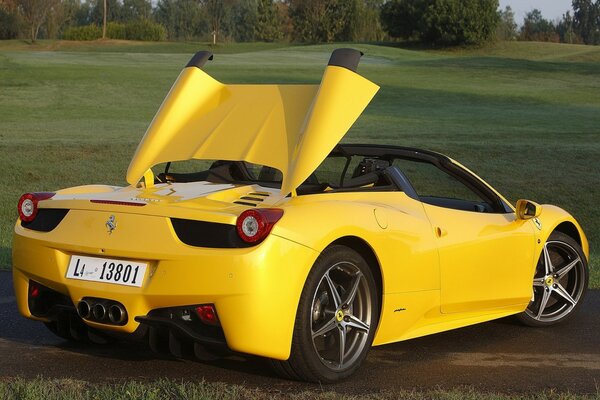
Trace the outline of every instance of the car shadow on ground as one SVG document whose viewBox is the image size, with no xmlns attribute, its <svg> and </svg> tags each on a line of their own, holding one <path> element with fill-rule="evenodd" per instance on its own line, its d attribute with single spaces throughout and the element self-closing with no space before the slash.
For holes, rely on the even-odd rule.
<svg viewBox="0 0 600 400">
<path fill-rule="evenodd" d="M 198 361 L 193 358 L 181 359 L 152 352 L 146 342 L 118 341 L 106 345 L 72 342 L 56 337 L 40 322 L 28 320 L 19 315 L 14 297 L 10 272 L 0 272 L 0 320 L 4 321 L 0 334 L 0 353 L 32 354 L 44 361 L 55 360 L 63 365 L 55 374 L 86 379 L 87 374 L 102 365 L 101 381 L 122 378 L 148 380 L 162 378 L 194 380 L 202 379 L 235 383 L 242 382 L 276 386 L 280 390 L 287 390 L 290 383 L 277 377 L 266 360 L 254 356 L 235 355 L 214 361 Z M 432 335 L 373 348 L 353 382 L 353 386 L 367 385 L 378 376 L 392 373 L 429 370 L 432 366 L 443 369 L 452 368 L 452 359 L 458 354 L 492 354 L 500 356 L 504 354 L 530 354 L 550 343 L 557 354 L 568 354 L 574 351 L 590 353 L 590 348 L 581 349 L 581 343 L 594 343 L 597 339 L 595 329 L 599 324 L 599 317 L 595 311 L 600 307 L 600 296 L 598 291 L 591 291 L 582 305 L 582 309 L 567 323 L 553 327 L 536 329 L 523 326 L 513 317 L 506 318 Z M 294 390 L 315 388 L 312 384 L 295 384 Z M 348 382 L 330 386 L 335 390 Z M 418 372 L 414 372 L 414 379 L 418 379 Z M 40 373 L 32 370 L 28 374 Z"/>
</svg>

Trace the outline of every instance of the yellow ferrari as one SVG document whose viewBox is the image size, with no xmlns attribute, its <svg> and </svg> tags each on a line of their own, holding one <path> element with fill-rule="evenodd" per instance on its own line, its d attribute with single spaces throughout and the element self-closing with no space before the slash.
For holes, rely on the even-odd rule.
<svg viewBox="0 0 600 400">
<path fill-rule="evenodd" d="M 362 53 L 351 49 L 334 50 L 319 85 L 250 85 L 222 84 L 201 69 L 213 54 L 199 51 L 183 69 L 151 123 L 130 164 L 125 187 L 94 185 L 69 188 L 50 193 L 26 193 L 20 198 L 13 242 L 14 286 L 21 315 L 41 321 L 60 338 L 104 342 L 115 336 L 146 339 L 153 350 L 207 359 L 234 353 L 268 357 L 277 373 L 293 379 L 332 382 L 349 376 L 359 368 L 370 347 L 417 337 L 516 314 L 527 325 L 546 326 L 567 320 L 582 301 L 588 284 L 588 241 L 577 220 L 560 208 L 520 199 L 514 207 L 488 184 L 453 159 L 431 151 L 393 146 L 338 144 L 380 88 L 356 72 Z"/>
</svg>

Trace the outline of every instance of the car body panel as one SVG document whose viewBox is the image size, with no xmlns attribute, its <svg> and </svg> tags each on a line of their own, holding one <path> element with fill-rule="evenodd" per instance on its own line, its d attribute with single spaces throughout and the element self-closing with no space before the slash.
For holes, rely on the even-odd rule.
<svg viewBox="0 0 600 400">
<path fill-rule="evenodd" d="M 241 160 L 278 169 L 284 175 L 280 193 L 288 194 L 301 184 L 317 167 L 345 134 L 372 99 L 379 87 L 365 78 L 346 68 L 331 65 L 326 68 L 320 85 L 227 85 L 220 83 L 195 66 L 187 66 L 180 74 L 150 125 L 131 162 L 127 174 L 127 181 L 133 185 L 154 165 L 164 162 L 194 159 Z"/>
<path fill-rule="evenodd" d="M 218 184 L 206 182 L 201 183 L 173 183 L 157 184 L 150 188 L 140 187 L 130 187 L 90 186 L 88 192 L 85 186 L 64 190 L 57 191 L 55 196 L 49 202 L 40 202 L 40 208 L 62 208 L 71 210 L 122 211 L 131 214 L 137 214 L 178 218 L 188 218 L 192 212 L 194 219 L 220 223 L 234 224 L 237 217 L 246 207 L 235 202 L 251 193 L 259 191 L 263 194 L 261 204 L 268 206 L 276 206 L 284 197 L 278 191 L 268 188 L 263 188 L 257 185 L 244 185 Z"/>
<path fill-rule="evenodd" d="M 542 212 L 538 218 L 540 227 L 535 229 L 537 239 L 536 244 L 537 246 L 536 253 L 539 257 L 544 244 L 552 233 L 562 224 L 569 224 L 578 232 L 578 237 L 573 237 L 580 244 L 584 254 L 589 261 L 590 252 L 589 243 L 585 234 L 581 226 L 575 218 L 569 213 L 563 209 L 554 205 L 546 204 L 542 204 Z M 532 219 L 529 224 L 535 225 Z"/>
<path fill-rule="evenodd" d="M 131 315 L 146 315 L 151 309 L 191 304 L 214 303 L 229 347 L 236 351 L 282 359 L 287 359 L 289 353 L 297 303 L 307 274 L 319 253 L 309 248 L 272 234 L 259 246 L 241 249 L 203 249 L 182 244 L 174 234 L 167 218 L 121 213 L 117 213 L 118 228 L 110 235 L 105 230 L 104 224 L 110 212 L 71 211 L 55 231 L 46 233 L 34 232 L 16 224 L 13 245 L 13 271 L 15 290 L 21 314 L 32 317 L 27 305 L 28 281 L 33 280 L 70 297 L 75 305 L 84 297 L 104 298 L 121 302 Z M 105 283 L 67 279 L 66 273 L 71 255 L 81 255 L 147 262 L 149 266 L 142 288 Z M 127 333 L 133 333 L 140 324 L 132 318 L 125 326 L 113 326 L 88 322 L 92 326 Z M 263 328 L 255 329 L 256 323 Z"/>
<path fill-rule="evenodd" d="M 533 227 L 527 221 L 517 220 L 514 213 L 506 214 L 484 213 L 456 210 L 425 204 L 426 212 L 438 234 L 437 240 L 440 258 L 441 284 L 441 304 L 442 312 L 447 313 L 476 311 L 496 308 L 503 306 L 528 304 L 531 295 L 531 284 L 528 278 L 533 277 L 535 241 Z"/>
</svg>

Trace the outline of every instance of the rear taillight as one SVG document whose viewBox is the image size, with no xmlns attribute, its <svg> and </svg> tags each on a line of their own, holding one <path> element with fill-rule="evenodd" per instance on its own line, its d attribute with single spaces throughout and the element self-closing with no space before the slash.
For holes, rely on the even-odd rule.
<svg viewBox="0 0 600 400">
<path fill-rule="evenodd" d="M 48 199 L 54 196 L 56 194 L 52 192 L 38 192 L 34 193 L 29 193 L 23 194 L 19 200 L 18 205 L 18 211 L 20 220 L 24 222 L 30 222 L 34 220 L 37 214 L 38 210 L 38 203 L 39 201 Z"/>
<path fill-rule="evenodd" d="M 283 216 L 283 210 L 279 209 L 252 209 L 244 211 L 238 218 L 236 225 L 238 234 L 242 240 L 248 243 L 258 243 L 267 237 L 275 223 Z"/>
<path fill-rule="evenodd" d="M 30 280 L 29 289 L 29 296 L 32 298 L 37 298 L 40 294 L 40 286 L 37 282 L 31 281 Z"/>
</svg>

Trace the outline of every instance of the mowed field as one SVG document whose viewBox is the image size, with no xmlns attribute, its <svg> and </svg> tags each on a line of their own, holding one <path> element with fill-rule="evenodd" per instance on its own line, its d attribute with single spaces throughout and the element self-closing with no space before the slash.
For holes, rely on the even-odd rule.
<svg viewBox="0 0 600 400">
<path fill-rule="evenodd" d="M 216 58 L 205 67 L 207 71 L 222 82 L 259 82 L 318 83 L 332 48 L 352 46 L 365 52 L 358 71 L 380 85 L 380 92 L 343 141 L 415 146 L 438 151 L 457 159 L 484 178 L 512 201 L 522 198 L 558 205 L 570 211 L 583 225 L 592 246 L 592 285 L 600 288 L 600 209 L 600 47 L 535 43 L 502 43 L 479 49 L 443 51 L 408 50 L 394 47 L 356 44 L 349 45 L 291 46 L 257 44 L 221 46 L 213 49 Z M 33 46 L 16 41 L 0 42 L 0 166 L 3 188 L 0 192 L 0 268 L 9 268 L 12 227 L 17 216 L 16 204 L 20 194 L 29 191 L 49 191 L 69 186 L 94 183 L 125 185 L 125 173 L 136 146 L 170 86 L 193 53 L 208 46 L 196 43 L 158 44 L 116 42 L 88 43 L 46 42 Z"/>
</svg>

